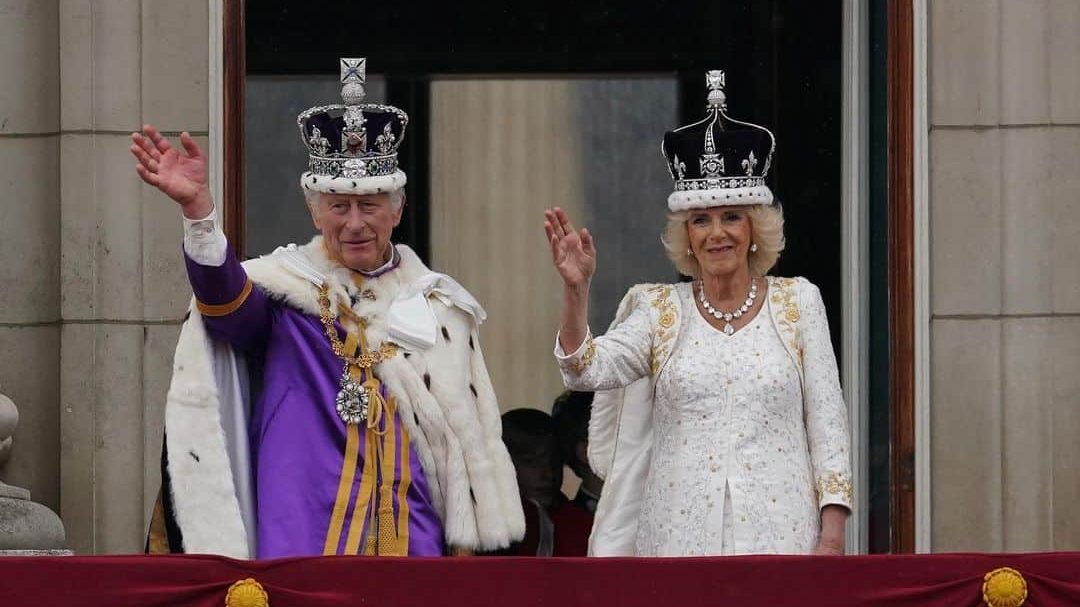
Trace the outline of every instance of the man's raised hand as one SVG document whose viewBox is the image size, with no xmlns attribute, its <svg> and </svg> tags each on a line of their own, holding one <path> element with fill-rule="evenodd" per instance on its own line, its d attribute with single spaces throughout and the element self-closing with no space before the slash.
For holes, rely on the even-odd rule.
<svg viewBox="0 0 1080 607">
<path fill-rule="evenodd" d="M 137 160 L 136 171 L 143 181 L 158 189 L 180 205 L 185 216 L 191 219 L 200 219 L 205 217 L 214 209 L 207 182 L 206 156 L 187 132 L 181 134 L 180 139 L 184 154 L 174 148 L 169 140 L 151 125 L 144 125 L 142 133 L 132 133 L 132 143 L 130 150 Z"/>
</svg>

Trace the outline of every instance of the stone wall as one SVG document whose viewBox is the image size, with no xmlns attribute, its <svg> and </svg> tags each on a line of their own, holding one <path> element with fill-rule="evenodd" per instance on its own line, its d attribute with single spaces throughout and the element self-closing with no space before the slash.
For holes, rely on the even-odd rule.
<svg viewBox="0 0 1080 607">
<path fill-rule="evenodd" d="M 61 282 L 60 465 L 60 512 L 68 530 L 69 544 L 78 552 L 129 552 L 142 550 L 149 511 L 157 492 L 163 404 L 171 373 L 171 354 L 190 295 L 181 257 L 182 222 L 175 204 L 136 178 L 129 150 L 129 133 L 148 121 L 172 136 L 186 129 L 205 147 L 208 133 L 208 2 L 173 2 L 114 0 L 64 0 L 60 2 L 60 253 Z"/>
<path fill-rule="evenodd" d="M 999 551 L 1080 549 L 1080 328 L 1080 68 L 1080 3 L 1073 0 L 930 0 L 929 5 L 929 143 L 931 274 L 931 442 L 933 547 L 934 551 L 978 550 Z"/>
<path fill-rule="evenodd" d="M 59 98 L 59 6 L 57 0 L 0 0 L 0 62 L 6 83 L 0 89 L 0 198 L 3 207 L 0 222 L 0 386 L 20 408 L 20 428 L 10 461 L 6 465 L 4 478 L 10 483 L 30 490 L 34 499 L 56 510 L 60 500 L 59 376 L 60 334 L 60 121 Z"/>
<path fill-rule="evenodd" d="M 17 447 L 6 471 L 10 482 L 31 489 L 34 499 L 60 512 L 67 527 L 69 545 L 79 553 L 140 551 L 142 547 L 148 509 L 157 491 L 161 411 L 170 374 L 172 350 L 189 296 L 180 254 L 181 219 L 174 205 L 138 180 L 128 150 L 130 132 L 149 121 L 171 134 L 187 129 L 205 144 L 208 127 L 208 3 L 117 0 L 1 0 L 0 5 L 0 57 L 8 84 L 0 90 L 0 190 L 5 200 L 0 235 L 0 384 L 20 406 L 21 421 Z"/>
</svg>

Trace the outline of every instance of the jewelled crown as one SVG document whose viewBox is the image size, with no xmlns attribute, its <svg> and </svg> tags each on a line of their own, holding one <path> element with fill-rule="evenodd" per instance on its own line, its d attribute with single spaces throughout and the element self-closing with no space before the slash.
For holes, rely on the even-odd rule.
<svg viewBox="0 0 1080 607">
<path fill-rule="evenodd" d="M 727 205 L 772 204 L 773 194 L 764 181 L 770 167 L 775 144 L 774 135 L 767 128 L 730 118 L 727 114 L 724 71 L 714 70 L 706 73 L 706 83 L 708 90 L 706 117 L 701 121 L 666 132 L 662 144 L 662 151 L 674 182 L 674 192 L 668 197 L 668 207 L 672 211 Z"/>
<path fill-rule="evenodd" d="M 389 105 L 365 103 L 366 58 L 341 58 L 340 63 L 343 103 L 312 107 L 297 116 L 301 139 L 309 152 L 309 170 L 300 176 L 303 189 L 331 193 L 364 194 L 393 191 L 404 186 L 407 180 L 405 173 L 398 168 L 397 152 L 404 138 L 408 117 L 404 111 Z"/>
</svg>

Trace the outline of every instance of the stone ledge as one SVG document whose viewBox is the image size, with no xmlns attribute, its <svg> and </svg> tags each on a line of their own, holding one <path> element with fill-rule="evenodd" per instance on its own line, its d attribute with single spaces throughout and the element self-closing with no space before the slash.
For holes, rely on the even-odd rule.
<svg viewBox="0 0 1080 607">
<path fill-rule="evenodd" d="M 0 550 L 18 551 L 35 550 L 60 550 L 65 544 L 65 534 L 63 525 L 59 517 L 51 510 L 45 506 L 26 499 L 7 497 L 0 497 Z"/>
<path fill-rule="evenodd" d="M 73 551 L 64 549 L 57 549 L 53 550 L 0 550 L 0 558 L 5 557 L 47 556 L 74 556 Z"/>
</svg>

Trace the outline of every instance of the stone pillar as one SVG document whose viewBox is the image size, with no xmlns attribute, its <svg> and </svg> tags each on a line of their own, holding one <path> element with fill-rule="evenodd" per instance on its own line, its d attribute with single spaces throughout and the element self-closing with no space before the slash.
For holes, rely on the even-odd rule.
<svg viewBox="0 0 1080 607">
<path fill-rule="evenodd" d="M 129 150 L 129 134 L 148 121 L 173 138 L 186 129 L 205 147 L 208 127 L 208 3 L 113 0 L 63 0 L 60 7 L 60 152 L 61 306 L 60 436 L 64 447 L 59 459 L 61 497 L 59 504 L 68 532 L 70 546 L 80 554 L 142 552 L 150 511 L 159 486 L 158 468 L 164 400 L 171 374 L 172 354 L 190 295 L 181 254 L 182 222 L 176 205 L 138 179 Z"/>
<path fill-rule="evenodd" d="M 1080 3 L 1070 0 L 951 0 L 929 2 L 929 140 L 931 267 L 931 435 L 933 550 L 938 551 L 998 551 L 1075 550 L 1080 548 L 1080 486 L 1075 479 L 1080 452 L 1080 273 L 1075 262 L 1080 253 L 1080 52 Z"/>
<path fill-rule="evenodd" d="M 6 466 L 6 481 L 27 489 L 42 503 L 54 509 L 59 506 L 59 277 L 60 253 L 59 156 L 59 45 L 57 0 L 1 0 L 0 5 L 0 70 L 7 84 L 0 88 L 0 193 L 3 211 L 0 227 L 0 379 L 7 394 L 21 406 L 21 447 L 12 454 Z"/>
</svg>

